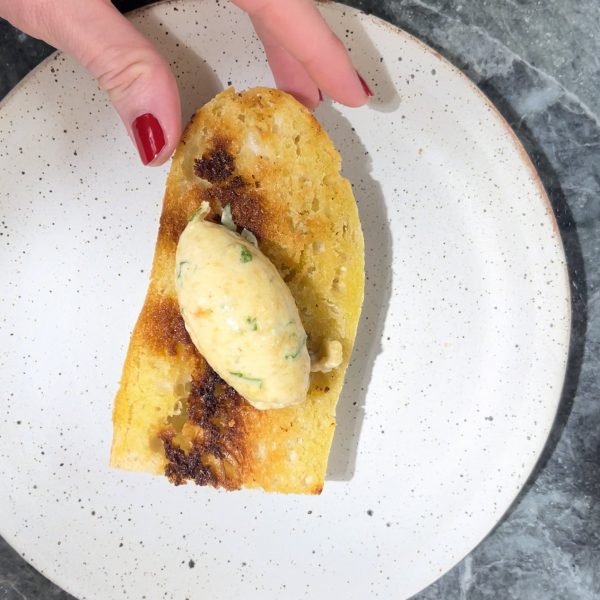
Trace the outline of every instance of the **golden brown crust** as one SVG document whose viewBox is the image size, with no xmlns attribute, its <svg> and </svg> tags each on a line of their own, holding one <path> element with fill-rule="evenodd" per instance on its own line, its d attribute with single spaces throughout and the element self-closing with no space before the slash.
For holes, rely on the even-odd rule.
<svg viewBox="0 0 600 600">
<path fill-rule="evenodd" d="M 283 92 L 258 87 L 240 94 L 229 88 L 196 112 L 181 141 L 168 177 L 150 285 L 144 306 L 133 333 L 114 410 L 114 433 L 111 461 L 112 466 L 166 474 L 176 485 L 190 481 L 224 488 L 261 487 L 269 491 L 313 493 L 321 492 L 335 423 L 335 409 L 353 344 L 362 302 L 364 282 L 363 243 L 357 210 L 349 183 L 339 175 L 340 159 L 330 140 L 309 111 Z M 264 253 L 271 259 L 290 287 L 308 335 L 309 349 L 317 353 L 324 339 L 337 339 L 343 344 L 344 364 L 330 373 L 313 373 L 306 403 L 283 409 L 260 411 L 250 405 L 216 375 L 191 343 L 180 314 L 173 285 L 176 244 L 191 215 L 205 199 L 211 205 L 210 219 L 218 221 L 223 207 L 229 203 L 235 223 L 255 233 Z"/>
</svg>

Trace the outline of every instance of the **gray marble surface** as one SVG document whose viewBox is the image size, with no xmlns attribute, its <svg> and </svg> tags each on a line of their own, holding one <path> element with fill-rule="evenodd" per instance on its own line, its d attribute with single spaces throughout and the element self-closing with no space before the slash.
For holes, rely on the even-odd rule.
<svg viewBox="0 0 600 600">
<path fill-rule="evenodd" d="M 596 0 L 564 0 L 558 3 L 530 0 L 354 0 L 348 3 L 398 24 L 431 45 L 465 71 L 496 104 L 518 134 L 536 164 L 556 211 L 567 253 L 572 282 L 574 326 L 568 375 L 559 414 L 550 440 L 534 475 L 501 523 L 468 557 L 434 584 L 414 597 L 419 600 L 456 599 L 595 600 L 600 598 L 600 240 L 600 97 L 597 91 L 600 80 L 600 3 Z M 32 569 L 0 537 L 0 600 L 72 598 Z M 17 32 L 0 21 L 0 97 L 4 94 L 51 49 Z M 117 2 L 123 9 L 148 3 L 140 2 Z"/>
</svg>

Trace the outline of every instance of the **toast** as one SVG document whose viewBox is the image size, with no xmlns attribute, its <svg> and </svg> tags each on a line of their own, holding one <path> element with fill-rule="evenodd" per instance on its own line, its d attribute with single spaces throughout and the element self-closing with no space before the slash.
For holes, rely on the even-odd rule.
<svg viewBox="0 0 600 600">
<path fill-rule="evenodd" d="M 265 87 L 238 93 L 230 87 L 197 111 L 187 127 L 173 159 L 167 182 L 149 287 L 143 308 L 132 334 L 113 413 L 113 439 L 110 463 L 117 468 L 166 475 L 175 485 L 191 481 L 203 485 L 233 489 L 258 487 L 271 492 L 318 494 L 322 490 L 335 424 L 335 410 L 354 342 L 363 299 L 364 287 L 364 243 L 356 204 L 349 182 L 340 175 L 341 158 L 327 135 L 310 112 L 287 93 Z M 190 340 L 178 307 L 174 278 L 177 241 L 192 215 L 205 200 L 211 206 L 208 218 L 218 223 L 224 206 L 229 204 L 235 225 L 253 232 L 263 253 L 273 262 L 292 292 L 307 334 L 309 351 L 317 356 L 330 340 L 342 342 L 342 365 L 331 372 L 312 372 L 306 402 L 282 409 L 259 410 L 253 407 L 213 371 Z"/>
</svg>

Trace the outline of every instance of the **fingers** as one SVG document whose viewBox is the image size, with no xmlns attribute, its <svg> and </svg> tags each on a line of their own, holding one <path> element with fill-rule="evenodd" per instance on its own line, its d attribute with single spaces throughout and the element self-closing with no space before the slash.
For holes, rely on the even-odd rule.
<svg viewBox="0 0 600 600">
<path fill-rule="evenodd" d="M 107 91 L 127 130 L 137 146 L 144 164 L 161 164 L 170 156 L 178 142 L 181 131 L 180 107 L 177 86 L 168 64 L 151 44 L 106 0 L 0 0 L 0 14 L 25 32 L 45 40 L 56 47 L 75 56 L 97 79 L 101 88 Z M 315 106 L 320 96 L 319 89 L 336 100 L 349 106 L 365 105 L 372 93 L 354 69 L 344 46 L 330 30 L 311 0 L 232 0 L 249 13 L 264 44 L 277 84 L 292 93 L 309 106 Z"/>
<path fill-rule="evenodd" d="M 372 94 L 353 67 L 348 53 L 342 43 L 332 32 L 311 0 L 232 0 L 235 4 L 250 14 L 253 21 L 257 26 L 261 39 L 266 39 L 265 45 L 276 81 L 292 82 L 302 88 L 295 93 L 311 98 L 314 94 L 314 90 L 301 75 L 299 67 L 302 67 L 315 86 L 334 99 L 349 106 L 360 106 L 366 103 Z M 286 54 L 295 60 L 287 59 Z"/>
<path fill-rule="evenodd" d="M 19 28 L 72 55 L 92 73 L 102 89 L 107 91 L 113 104 L 136 145 L 143 164 L 161 165 L 172 153 L 179 140 L 181 129 L 180 103 L 176 82 L 167 62 L 144 36 L 140 33 L 106 0 L 0 0 L 0 14 L 5 15 Z"/>
<path fill-rule="evenodd" d="M 300 61 L 295 58 L 283 47 L 279 45 L 271 33 L 263 24 L 259 17 L 254 17 L 252 21 L 255 29 L 264 46 L 266 55 L 275 79 L 277 87 L 293 95 L 298 100 L 310 108 L 315 108 L 322 98 L 318 88 Z"/>
</svg>

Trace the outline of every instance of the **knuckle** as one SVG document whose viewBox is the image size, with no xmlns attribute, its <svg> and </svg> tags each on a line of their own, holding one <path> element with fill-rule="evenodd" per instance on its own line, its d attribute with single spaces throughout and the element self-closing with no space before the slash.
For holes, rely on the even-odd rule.
<svg viewBox="0 0 600 600">
<path fill-rule="evenodd" d="M 114 100 L 126 95 L 131 87 L 142 82 L 150 79 L 155 68 L 155 61 L 143 50 L 115 47 L 111 47 L 103 50 L 100 54 L 93 58 L 88 67 L 95 76 L 101 89 L 109 93 Z"/>
</svg>

